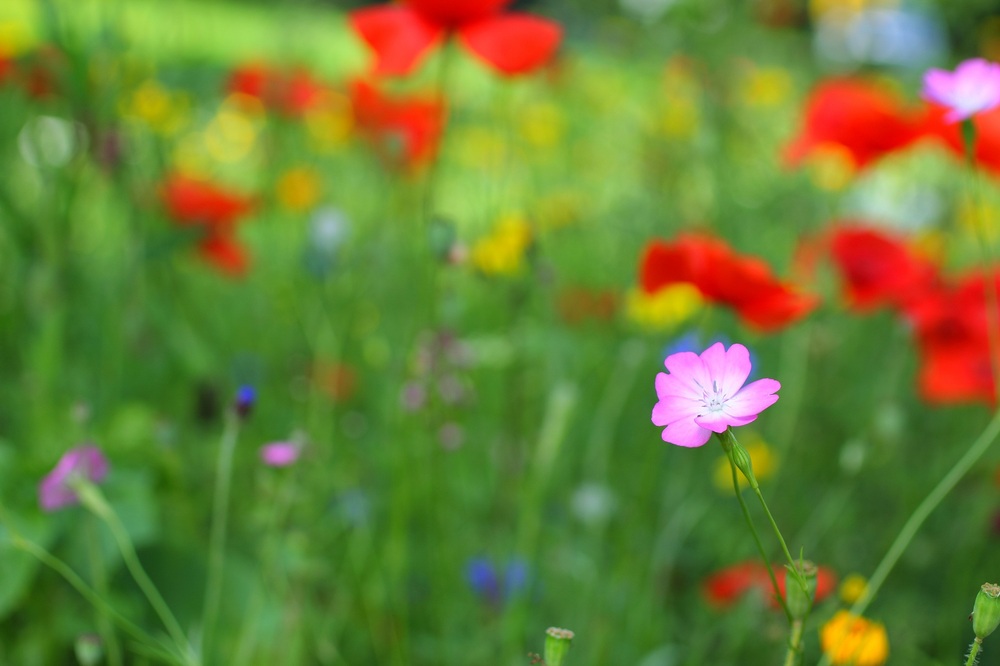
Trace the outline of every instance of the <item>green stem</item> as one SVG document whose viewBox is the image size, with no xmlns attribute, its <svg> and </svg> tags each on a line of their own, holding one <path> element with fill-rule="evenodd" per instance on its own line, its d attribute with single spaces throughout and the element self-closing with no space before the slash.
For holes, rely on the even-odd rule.
<svg viewBox="0 0 1000 666">
<path fill-rule="evenodd" d="M 801 645 L 803 634 L 804 621 L 800 619 L 793 619 L 791 627 L 791 635 L 783 666 L 794 666 L 798 662 L 798 658 L 801 653 Z"/>
<path fill-rule="evenodd" d="M 226 530 L 232 470 L 232 463 L 239 430 L 240 417 L 231 410 L 227 415 L 226 423 L 220 443 L 217 464 L 210 536 L 208 569 L 203 613 L 202 632 L 203 646 L 208 646 L 212 640 L 221 597 Z"/>
<path fill-rule="evenodd" d="M 86 527 L 88 551 L 91 568 L 91 573 L 97 593 L 103 597 L 108 595 L 107 573 L 101 548 L 95 530 L 96 524 L 92 519 L 87 521 Z M 112 619 L 104 609 L 98 609 L 97 623 L 99 635 L 107 651 L 107 660 L 108 666 L 122 666 L 121 650 L 117 638 L 113 632 Z"/>
<path fill-rule="evenodd" d="M 926 519 L 986 451 L 1000 433 L 1000 411 L 997 411 L 984 430 L 963 455 L 917 507 L 904 525 L 870 578 L 864 593 L 851 608 L 849 612 L 854 615 L 862 615 L 879 590 L 881 586 Z M 830 659 L 825 654 L 819 666 L 828 666 Z"/>
<path fill-rule="evenodd" d="M 781 606 L 789 622 L 793 622 L 793 618 L 784 598 L 780 591 L 776 578 L 768 556 L 753 523 L 749 510 L 742 496 L 738 478 L 736 465 L 731 455 L 729 458 L 735 494 L 743 514 L 759 552 L 766 566 L 776 599 Z"/>
<path fill-rule="evenodd" d="M 974 666 L 977 662 L 979 652 L 983 641 L 977 636 L 970 647 L 970 649 L 965 666 Z"/>
<path fill-rule="evenodd" d="M 200 664 L 200 660 L 196 655 L 179 624 L 154 584 L 142 566 L 127 531 L 116 513 L 106 500 L 98 487 L 84 478 L 76 478 L 71 483 L 83 505 L 106 524 L 117 544 L 127 568 L 135 581 L 164 625 L 171 639 L 184 659 L 184 663 L 192 666 Z"/>
</svg>

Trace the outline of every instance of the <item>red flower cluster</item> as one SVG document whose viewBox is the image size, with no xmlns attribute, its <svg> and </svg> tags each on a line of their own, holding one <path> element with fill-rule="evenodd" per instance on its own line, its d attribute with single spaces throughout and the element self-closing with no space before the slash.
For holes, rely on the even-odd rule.
<svg viewBox="0 0 1000 666">
<path fill-rule="evenodd" d="M 721 608 L 730 607 L 751 591 L 756 591 L 769 599 L 772 607 L 778 607 L 777 601 L 773 596 L 773 590 L 767 568 L 764 564 L 754 561 L 748 561 L 730 566 L 711 575 L 703 582 L 703 591 L 707 600 L 714 606 Z M 836 575 L 831 569 L 820 566 L 817 570 L 816 589 L 814 602 L 819 602 L 833 591 L 836 585 Z M 785 595 L 787 571 L 781 566 L 774 566 L 775 575 L 781 595 Z"/>
<path fill-rule="evenodd" d="M 299 118 L 322 103 L 326 88 L 305 69 L 277 70 L 260 63 L 252 63 L 238 67 L 230 74 L 226 87 L 229 93 L 240 93 L 260 100 L 267 109 L 290 117 Z"/>
<path fill-rule="evenodd" d="M 906 109 L 897 97 L 872 81 L 856 78 L 837 78 L 822 82 L 811 93 L 806 103 L 803 122 L 799 134 L 784 149 L 784 159 L 789 166 L 796 166 L 824 143 L 847 149 L 857 169 L 862 169 L 887 154 L 908 146 L 923 135 L 923 122 L 921 113 Z"/>
<path fill-rule="evenodd" d="M 996 397 L 990 352 L 988 280 L 992 279 L 1000 291 L 1000 270 L 988 276 L 975 272 L 954 279 L 941 275 L 936 266 L 911 248 L 901 239 L 879 230 L 851 224 L 836 227 L 829 235 L 830 254 L 841 275 L 850 306 L 862 312 L 882 305 L 897 311 L 912 329 L 921 362 L 918 383 L 921 396 L 929 402 L 947 404 L 977 402 L 995 403 Z"/>
<path fill-rule="evenodd" d="M 413 169 L 432 161 L 436 153 L 444 123 L 445 112 L 444 103 L 436 97 L 388 97 L 373 83 L 359 80 L 351 83 L 350 92 L 356 129 L 373 145 L 378 155 L 391 166 Z"/>
<path fill-rule="evenodd" d="M 787 166 L 796 166 L 824 145 L 832 145 L 846 150 L 858 170 L 864 169 L 888 154 L 907 148 L 924 139 L 938 142 L 962 160 L 966 156 L 959 123 L 945 123 L 944 116 L 947 111 L 944 107 L 923 101 L 917 106 L 906 105 L 900 97 L 875 80 L 857 77 L 827 79 L 815 87 L 806 100 L 801 127 L 798 133 L 784 148 L 783 159 Z M 1000 176 L 1000 108 L 974 115 L 971 120 L 976 128 L 976 145 L 975 158 L 978 165 Z"/>
<path fill-rule="evenodd" d="M 763 331 L 777 330 L 805 316 L 818 304 L 818 298 L 800 292 L 775 278 L 769 266 L 759 258 L 737 254 L 720 239 L 704 235 L 684 234 L 672 242 L 655 240 L 646 246 L 640 269 L 640 282 L 644 292 L 653 293 L 662 288 L 677 283 L 689 283 L 695 286 L 708 301 L 721 303 L 732 308 L 747 325 Z"/>
<path fill-rule="evenodd" d="M 234 276 L 243 275 L 250 263 L 243 248 L 235 239 L 235 221 L 253 209 L 255 203 L 250 198 L 230 192 L 210 183 L 179 175 L 172 175 L 161 185 L 160 195 L 168 215 L 179 226 L 200 227 L 201 234 L 198 244 L 200 254 L 222 272 Z"/>
<path fill-rule="evenodd" d="M 923 297 L 927 292 L 938 284 L 937 267 L 928 259 L 915 252 L 901 240 L 883 231 L 854 222 L 839 223 L 829 235 L 829 251 L 842 276 L 849 306 L 859 311 L 866 311 L 881 306 L 886 306 L 901 309 Z"/>
<path fill-rule="evenodd" d="M 398 4 L 389 4 L 360 9 L 352 13 L 350 19 L 352 27 L 372 49 L 376 55 L 375 73 L 382 75 L 405 75 L 411 72 L 430 49 L 447 36 L 456 35 L 465 48 L 502 74 L 513 75 L 529 72 L 541 66 L 553 55 L 561 39 L 561 28 L 554 22 L 528 14 L 501 11 L 513 0 L 403 0 Z"/>
</svg>

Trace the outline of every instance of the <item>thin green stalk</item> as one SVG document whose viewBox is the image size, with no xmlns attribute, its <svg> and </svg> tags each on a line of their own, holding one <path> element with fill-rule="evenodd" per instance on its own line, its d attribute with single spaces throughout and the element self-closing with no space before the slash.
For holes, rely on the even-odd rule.
<svg viewBox="0 0 1000 666">
<path fill-rule="evenodd" d="M 791 627 L 791 635 L 784 663 L 784 666 L 794 666 L 798 662 L 798 658 L 801 653 L 801 645 L 803 634 L 804 621 L 800 619 L 793 619 Z"/>
<path fill-rule="evenodd" d="M 759 552 L 766 566 L 776 599 L 781 606 L 789 622 L 793 622 L 793 618 L 784 598 L 780 591 L 770 560 L 756 530 L 748 508 L 742 497 L 736 465 L 732 457 L 729 456 L 731 470 L 734 489 L 736 496 L 743 514 Z"/>
<path fill-rule="evenodd" d="M 966 661 L 965 666 L 974 666 L 977 662 L 982 643 L 982 639 L 976 637 L 970 648 L 970 650 Z"/>
<path fill-rule="evenodd" d="M 232 462 L 239 431 L 240 417 L 231 409 L 227 414 L 225 426 L 219 447 L 219 453 L 217 462 L 209 546 L 208 570 L 202 622 L 202 646 L 210 646 L 213 636 L 221 597 L 226 531 L 232 471 Z"/>
<path fill-rule="evenodd" d="M 187 664 L 194 666 L 201 663 L 176 619 L 156 587 L 142 566 L 127 531 L 114 510 L 107 502 L 97 486 L 86 479 L 76 478 L 71 482 L 83 505 L 106 524 L 117 544 L 127 568 L 135 581 L 164 625 L 171 639 Z"/>
<path fill-rule="evenodd" d="M 970 447 L 916 508 L 904 525 L 870 578 L 864 593 L 851 608 L 849 612 L 854 615 L 862 615 L 872 601 L 887 577 L 926 519 L 986 451 L 1000 433 L 1000 411 L 996 411 L 987 426 Z M 825 654 L 819 666 L 827 666 L 831 662 Z"/>
<path fill-rule="evenodd" d="M 86 532 L 86 537 L 91 568 L 91 574 L 95 588 L 102 597 L 106 597 L 108 593 L 107 573 L 102 553 L 95 529 L 96 525 L 92 519 L 87 521 Z M 107 660 L 108 666 L 122 666 L 121 650 L 117 638 L 114 634 L 110 615 L 104 609 L 98 609 L 97 619 L 98 631 L 107 653 Z"/>
<path fill-rule="evenodd" d="M 45 548 L 11 531 L 11 542 L 14 547 L 30 555 L 58 574 L 65 580 L 86 600 L 93 606 L 111 618 L 127 633 L 141 643 L 152 645 L 156 645 L 157 641 L 142 629 L 117 611 L 94 590 L 64 561 L 48 552 Z M 178 660 L 178 664 L 186 663 Z"/>
</svg>

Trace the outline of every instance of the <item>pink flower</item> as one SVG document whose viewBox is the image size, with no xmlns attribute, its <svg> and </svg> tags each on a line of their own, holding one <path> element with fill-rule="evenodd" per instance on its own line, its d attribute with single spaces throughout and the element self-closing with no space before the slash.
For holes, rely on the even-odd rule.
<svg viewBox="0 0 1000 666">
<path fill-rule="evenodd" d="M 773 379 L 761 379 L 744 386 L 751 369 L 749 353 L 744 345 L 734 344 L 727 351 L 722 343 L 716 343 L 699 355 L 689 351 L 672 354 L 665 359 L 665 365 L 669 373 L 658 373 L 655 384 L 658 400 L 652 411 L 652 422 L 658 426 L 665 426 L 662 436 L 664 441 L 684 447 L 697 447 L 705 444 L 713 432 L 721 433 L 731 426 L 741 426 L 755 421 L 759 413 L 777 401 L 780 383 Z"/>
<path fill-rule="evenodd" d="M 300 453 L 300 448 L 298 444 L 291 442 L 274 442 L 261 447 L 260 452 L 261 460 L 267 465 L 273 467 L 284 467 L 289 466 L 296 462 Z"/>
<path fill-rule="evenodd" d="M 942 105 L 949 109 L 945 116 L 945 122 L 953 123 L 969 118 L 974 115 L 1000 106 L 1000 64 L 990 62 L 983 59 L 970 59 L 959 64 L 953 72 L 937 69 L 932 69 L 925 73 L 922 97 L 928 101 Z"/>
<path fill-rule="evenodd" d="M 40 483 L 38 491 L 41 508 L 48 513 L 67 506 L 77 504 L 79 499 L 70 482 L 75 478 L 82 477 L 99 484 L 106 476 L 109 470 L 108 461 L 97 447 L 92 445 L 85 445 L 70 450 L 64 454 L 55 467 Z"/>
</svg>

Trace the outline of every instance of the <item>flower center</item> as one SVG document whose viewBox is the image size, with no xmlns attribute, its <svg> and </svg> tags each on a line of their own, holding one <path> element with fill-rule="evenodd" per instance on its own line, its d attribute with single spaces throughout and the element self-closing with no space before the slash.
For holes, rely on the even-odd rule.
<svg viewBox="0 0 1000 666">
<path fill-rule="evenodd" d="M 717 381 L 713 379 L 711 393 L 707 390 L 703 389 L 703 397 L 704 403 L 709 410 L 710 411 L 721 411 L 727 398 L 721 391 Z"/>
</svg>

